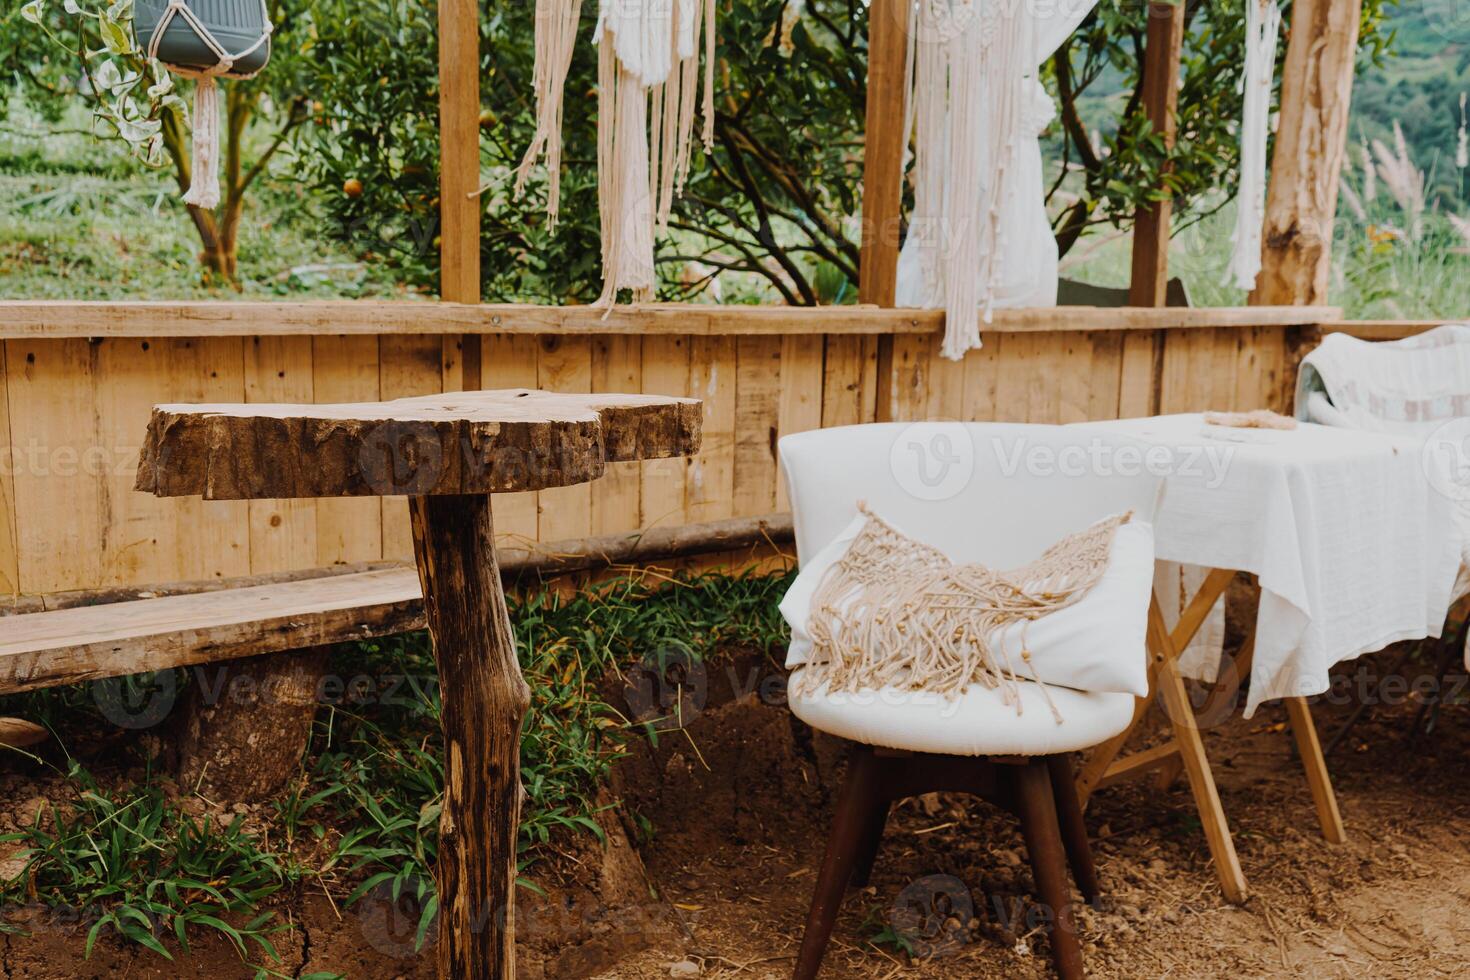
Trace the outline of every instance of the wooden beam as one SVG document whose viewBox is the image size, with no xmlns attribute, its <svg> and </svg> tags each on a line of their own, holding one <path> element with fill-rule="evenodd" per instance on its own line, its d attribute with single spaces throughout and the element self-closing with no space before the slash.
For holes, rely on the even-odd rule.
<svg viewBox="0 0 1470 980">
<path fill-rule="evenodd" d="M 1185 11 L 1182 0 L 1177 3 L 1148 3 L 1143 73 L 1143 104 L 1154 132 L 1161 134 L 1166 145 L 1173 147 L 1176 130 L 1176 111 Z M 1134 306 L 1160 307 L 1165 304 L 1168 273 L 1168 253 L 1172 204 L 1166 188 L 1161 186 L 1162 199 L 1138 211 L 1135 217 L 1129 301 Z"/>
<path fill-rule="evenodd" d="M 1330 251 L 1339 180 L 1346 140 L 1362 0 L 1294 0 L 1281 86 L 1281 103 L 1270 177 L 1263 234 L 1262 268 L 1249 302 L 1262 305 L 1313 304 L 1326 301 L 1330 267 Z"/>
<path fill-rule="evenodd" d="M 1179 758 L 1180 748 L 1177 742 L 1172 740 L 1149 749 L 1143 750 L 1113 762 L 1099 780 L 1094 788 L 1100 790 L 1116 783 L 1128 780 Z"/>
<path fill-rule="evenodd" d="M 440 101 L 440 211 L 441 299 L 457 303 L 477 303 L 481 297 L 480 274 L 480 169 L 479 124 L 480 105 L 479 6 L 476 0 L 438 0 Z M 447 387 L 461 387 L 469 391 L 479 387 L 481 358 L 478 335 L 458 339 L 445 337 L 447 357 L 458 357 L 459 385 L 449 378 Z"/>
<path fill-rule="evenodd" d="M 892 307 L 896 301 L 897 267 L 900 244 L 904 148 L 909 134 L 904 132 L 906 69 L 910 5 L 902 0 L 872 0 L 869 9 L 869 65 L 866 94 L 862 239 L 861 243 L 859 301 L 881 307 Z M 893 337 L 884 335 L 877 340 L 876 421 L 887 421 L 893 417 Z"/>
<path fill-rule="evenodd" d="M 543 335 L 655 335 L 680 336 L 849 334 L 854 335 L 929 334 L 943 330 L 944 311 L 866 306 L 805 307 L 684 304 L 622 304 L 611 311 L 585 306 L 433 303 L 408 301 L 192 302 L 0 301 L 0 339 L 219 337 L 223 336 L 418 335 L 502 334 Z M 1215 308 L 1065 307 L 997 310 L 988 333 L 1180 329 L 1234 327 L 1336 325 L 1342 312 L 1336 307 L 1255 307 Z"/>
<path fill-rule="evenodd" d="M 868 68 L 865 122 L 862 237 L 859 294 L 862 302 L 890 308 L 895 302 L 901 216 L 903 156 L 907 134 L 902 130 L 905 116 L 905 75 L 909 6 L 904 0 L 873 0 L 869 7 Z"/>
</svg>

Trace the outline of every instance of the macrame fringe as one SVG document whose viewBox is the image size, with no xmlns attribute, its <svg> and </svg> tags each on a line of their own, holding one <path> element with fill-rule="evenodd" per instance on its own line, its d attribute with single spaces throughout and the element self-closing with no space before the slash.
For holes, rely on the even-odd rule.
<svg viewBox="0 0 1470 980">
<path fill-rule="evenodd" d="M 655 286 L 654 239 L 667 230 L 674 198 L 683 192 L 690 164 L 696 106 L 700 96 L 700 35 L 704 39 L 703 144 L 708 151 L 713 141 L 713 73 L 715 42 L 715 0 L 676 0 L 655 4 L 621 4 L 614 0 L 604 0 L 596 33 L 599 50 L 599 120 L 598 159 L 604 286 L 596 304 L 611 308 L 622 289 L 632 290 L 634 302 L 652 300 Z"/>
<path fill-rule="evenodd" d="M 700 38 L 703 33 L 704 76 L 702 141 L 707 151 L 713 144 L 713 80 L 715 45 L 715 0 L 671 0 L 636 4 L 602 0 L 593 39 L 599 46 L 597 155 L 603 289 L 595 305 L 611 308 L 622 289 L 632 290 L 634 302 L 652 299 L 655 287 L 654 240 L 668 228 L 674 198 L 683 192 L 689 169 L 700 83 Z M 544 157 L 548 170 L 548 228 L 556 228 L 560 201 L 561 133 L 566 84 L 583 0 L 537 0 L 534 81 L 537 115 L 536 133 L 516 171 L 515 194 L 522 194 L 535 163 Z"/>
<path fill-rule="evenodd" d="M 907 537 L 860 504 L 868 520 L 842 559 L 830 568 L 814 593 L 808 628 L 814 643 L 809 663 L 792 678 L 793 691 L 802 696 L 820 691 L 854 693 L 885 688 L 932 693 L 956 700 L 973 683 L 1001 691 L 1005 702 L 1021 714 L 1018 681 L 1037 682 L 1058 724 L 1063 721 L 1044 683 L 1035 675 L 1023 628 L 1020 664 L 1015 663 L 997 638 L 1005 628 L 1057 612 L 1081 599 L 1104 575 L 1116 529 L 1131 519 L 1131 512 L 1113 516 L 1059 540 L 1032 563 L 1007 573 L 976 563 L 954 566 L 941 551 Z"/>
<path fill-rule="evenodd" d="M 544 154 L 548 173 L 547 209 L 548 230 L 554 232 L 558 224 L 561 186 L 562 126 L 565 84 L 572 60 L 577 28 L 581 16 L 582 0 L 537 0 L 534 45 L 533 86 L 537 109 L 535 134 L 516 171 L 514 190 L 516 198 L 521 196 L 536 161 Z"/>
<path fill-rule="evenodd" d="M 921 235 L 918 257 L 932 295 L 942 295 L 947 318 L 941 356 L 958 361 L 969 350 L 982 347 L 977 318 L 992 321 L 995 294 L 1002 278 L 999 257 L 1005 247 L 1000 228 L 1000 210 L 1012 183 L 1027 84 L 1036 76 L 1031 56 L 1035 48 L 1034 27 L 1022 5 L 990 0 L 919 0 L 914 12 L 906 70 L 911 79 L 904 119 L 915 127 L 914 169 L 915 205 L 909 235 Z"/>
<path fill-rule="evenodd" d="M 214 75 L 205 75 L 198 78 L 195 86 L 192 142 L 193 150 L 191 186 L 182 199 L 185 204 L 208 210 L 214 209 L 220 202 L 219 161 L 219 93 Z"/>
</svg>

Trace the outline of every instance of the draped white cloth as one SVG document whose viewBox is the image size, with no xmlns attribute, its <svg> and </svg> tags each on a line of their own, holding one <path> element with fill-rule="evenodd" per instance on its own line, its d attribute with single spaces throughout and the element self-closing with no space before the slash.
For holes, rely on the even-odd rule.
<svg viewBox="0 0 1470 980">
<path fill-rule="evenodd" d="M 1270 122 L 1272 85 L 1281 16 L 1276 0 L 1246 0 L 1246 50 L 1240 88 L 1244 97 L 1240 134 L 1241 157 L 1232 252 L 1225 281 L 1245 290 L 1253 290 L 1261 265 L 1261 249 L 1266 197 L 1267 145 Z"/>
<path fill-rule="evenodd" d="M 897 305 L 947 309 L 944 355 L 956 360 L 980 345 L 977 311 L 988 321 L 992 309 L 1056 304 L 1058 253 L 1045 208 L 1040 134 L 1054 116 L 1053 102 L 1038 78 L 1038 69 L 1080 24 L 1098 0 L 921 0 L 915 11 L 909 115 L 915 127 L 915 208 L 898 264 Z"/>
</svg>

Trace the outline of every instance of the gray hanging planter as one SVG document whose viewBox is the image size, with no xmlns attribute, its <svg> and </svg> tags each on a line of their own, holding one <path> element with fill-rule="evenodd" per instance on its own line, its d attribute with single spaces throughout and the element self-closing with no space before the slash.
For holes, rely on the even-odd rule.
<svg viewBox="0 0 1470 980">
<path fill-rule="evenodd" d="M 173 72 L 198 78 L 194 95 L 192 178 L 183 202 L 205 210 L 215 208 L 221 200 L 219 174 L 220 111 L 216 78 L 250 78 L 264 67 L 269 58 L 272 27 L 265 0 L 134 0 L 134 32 L 140 49 Z"/>
<path fill-rule="evenodd" d="M 140 48 L 173 70 L 192 75 L 212 74 L 223 77 L 249 77 L 260 71 L 269 59 L 271 26 L 263 0 L 144 0 L 134 0 L 134 29 Z"/>
</svg>

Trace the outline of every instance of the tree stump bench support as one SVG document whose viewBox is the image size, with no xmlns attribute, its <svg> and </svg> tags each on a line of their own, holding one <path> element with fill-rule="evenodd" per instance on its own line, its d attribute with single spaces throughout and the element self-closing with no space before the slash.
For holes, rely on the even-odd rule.
<svg viewBox="0 0 1470 980">
<path fill-rule="evenodd" d="M 332 405 L 168 405 L 155 407 L 140 460 L 136 489 L 162 496 L 201 495 L 209 500 L 409 495 L 416 560 L 441 683 L 446 780 L 436 877 L 439 903 L 438 975 L 456 980 L 507 980 L 514 977 L 514 890 L 519 802 L 519 730 L 530 696 L 520 671 L 494 549 L 490 495 L 576 484 L 601 477 L 608 462 L 690 455 L 700 447 L 701 406 L 698 400 L 645 395 L 570 395 L 524 390 L 446 394 L 381 403 Z"/>
</svg>

